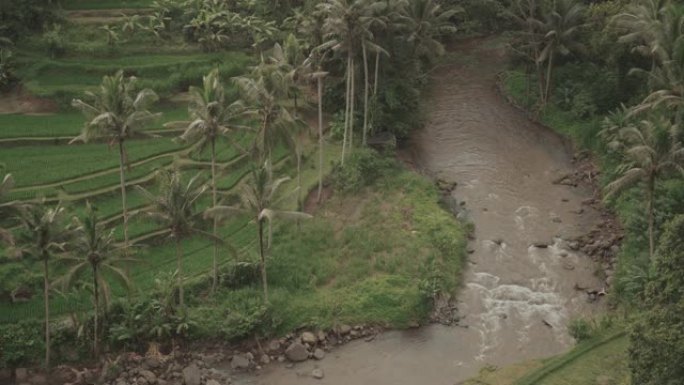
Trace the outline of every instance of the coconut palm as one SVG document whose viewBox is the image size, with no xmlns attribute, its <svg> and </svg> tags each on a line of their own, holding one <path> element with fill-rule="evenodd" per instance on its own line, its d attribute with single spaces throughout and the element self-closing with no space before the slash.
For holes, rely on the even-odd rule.
<svg viewBox="0 0 684 385">
<path fill-rule="evenodd" d="M 242 203 L 239 207 L 223 206 L 216 206 L 210 209 L 205 213 L 205 217 L 219 218 L 229 216 L 235 213 L 246 213 L 252 216 L 257 224 L 259 244 L 260 266 L 264 296 L 264 301 L 268 303 L 268 288 L 266 268 L 266 255 L 271 246 L 272 240 L 272 221 L 277 218 L 281 219 L 295 220 L 311 218 L 309 214 L 293 211 L 285 211 L 274 208 L 279 187 L 290 178 L 281 178 L 274 180 L 271 163 L 267 159 L 261 166 L 253 168 L 247 182 L 243 186 L 240 198 Z M 268 232 L 266 242 L 264 238 L 264 222 L 266 222 Z"/>
<path fill-rule="evenodd" d="M 262 163 L 266 160 L 273 162 L 272 154 L 277 144 L 285 144 L 290 150 L 295 158 L 297 166 L 298 184 L 301 185 L 301 163 L 302 147 L 298 137 L 305 126 L 303 122 L 291 113 L 287 105 L 288 91 L 291 87 L 292 80 L 289 74 L 283 71 L 280 66 L 262 59 L 261 63 L 253 69 L 251 75 L 235 78 L 237 84 L 251 110 L 255 113 L 260 120 L 253 146 L 253 154 L 258 164 Z"/>
<path fill-rule="evenodd" d="M 545 78 L 543 72 L 542 63 L 538 60 L 542 47 L 544 36 L 541 32 L 544 26 L 541 13 L 541 2 L 536 0 L 516 0 L 511 6 L 507 13 L 509 19 L 513 22 L 516 27 L 513 33 L 514 38 L 511 44 L 512 50 L 526 61 L 526 75 L 528 79 L 532 71 L 533 64 L 537 73 L 539 92 L 540 97 L 543 97 L 546 88 L 544 84 Z M 528 102 L 531 91 L 531 82 L 527 81 L 527 90 L 526 90 Z"/>
<path fill-rule="evenodd" d="M 128 217 L 125 170 L 128 163 L 125 142 L 131 138 L 148 136 L 141 130 L 160 117 L 159 113 L 155 114 L 149 111 L 150 106 L 159 99 L 151 89 L 144 89 L 136 93 L 135 89 L 136 77 L 124 77 L 123 71 L 118 71 L 114 76 L 105 76 L 97 92 L 86 92 L 87 102 L 80 99 L 73 100 L 72 105 L 80 110 L 87 118 L 81 134 L 69 143 L 80 141 L 87 142 L 94 140 L 104 140 L 111 146 L 118 146 L 119 158 L 120 186 L 121 191 L 124 241 L 124 251 L 129 247 L 128 228 Z"/>
<path fill-rule="evenodd" d="M 105 25 L 100 27 L 101 30 L 104 31 L 106 37 L 107 45 L 109 46 L 113 46 L 119 41 L 119 37 L 116 26 Z"/>
<path fill-rule="evenodd" d="M 456 13 L 455 9 L 444 10 L 436 0 L 410 0 L 406 9 L 405 14 L 402 19 L 408 30 L 408 35 L 407 40 L 412 43 L 414 52 L 417 57 L 430 61 L 436 55 L 442 55 L 445 50 L 443 44 L 437 39 L 441 36 L 455 32 L 456 28 L 450 18 Z"/>
<path fill-rule="evenodd" d="M 540 63 L 546 63 L 545 89 L 542 98 L 542 104 L 546 106 L 551 95 L 552 87 L 552 77 L 555 64 L 555 60 L 558 55 L 563 56 L 567 56 L 574 52 L 580 52 L 584 49 L 583 45 L 579 42 L 578 35 L 584 25 L 584 14 L 585 6 L 576 0 L 555 0 L 552 7 L 544 16 L 544 21 L 542 33 L 544 34 L 543 42 L 543 46 L 536 60 Z"/>
<path fill-rule="evenodd" d="M 162 170 L 158 176 L 158 183 L 159 191 L 155 194 L 140 186 L 136 186 L 141 193 L 146 197 L 152 206 L 142 213 L 149 218 L 162 225 L 168 230 L 169 237 L 175 242 L 177 266 L 177 283 L 179 291 L 179 303 L 181 308 L 185 309 L 183 282 L 182 257 L 183 259 L 182 240 L 193 234 L 199 233 L 204 234 L 198 227 L 199 215 L 197 211 L 197 201 L 203 195 L 207 188 L 205 184 L 200 183 L 199 179 L 200 175 L 193 176 L 186 184 L 178 171 Z"/>
<path fill-rule="evenodd" d="M 104 301 L 105 308 L 110 301 L 111 295 L 111 288 L 108 279 L 116 279 L 124 288 L 128 289 L 132 286 L 128 276 L 119 266 L 132 260 L 123 257 L 122 249 L 116 243 L 114 235 L 114 229 L 107 230 L 98 216 L 95 208 L 89 202 L 83 219 L 74 218 L 75 226 L 73 239 L 69 245 L 69 253 L 59 258 L 60 262 L 70 266 L 66 273 L 61 279 L 65 288 L 71 287 L 78 281 L 85 278 L 91 280 L 94 309 L 93 352 L 97 359 L 99 352 L 99 334 L 98 332 L 101 297 Z"/>
<path fill-rule="evenodd" d="M 183 122 L 172 122 L 166 125 L 171 126 L 183 126 L 185 130 L 178 140 L 187 143 L 194 143 L 197 150 L 202 153 L 208 147 L 210 151 L 212 202 L 214 206 L 218 204 L 217 191 L 217 182 L 216 145 L 218 140 L 223 137 L 231 140 L 237 148 L 241 149 L 233 138 L 239 131 L 247 129 L 242 125 L 242 121 L 248 112 L 240 101 L 230 101 L 227 96 L 218 69 L 211 71 L 208 75 L 203 77 L 203 87 L 190 87 L 189 92 L 190 98 L 189 113 L 192 120 Z M 212 293 L 216 289 L 218 278 L 218 257 L 217 222 L 214 220 L 213 229 L 214 243 Z"/>
<path fill-rule="evenodd" d="M 659 179 L 672 172 L 684 175 L 684 150 L 677 136 L 677 126 L 664 119 L 646 120 L 620 129 L 611 144 L 616 149 L 622 154 L 624 159 L 622 164 L 618 169 L 620 175 L 605 187 L 606 194 L 604 199 L 609 199 L 627 189 L 643 182 L 646 189 L 649 243 L 649 257 L 653 257 L 655 241 L 654 234 L 654 212 L 656 185 Z"/>
<path fill-rule="evenodd" d="M 21 231 L 19 232 L 15 254 L 42 264 L 43 272 L 43 288 L 45 323 L 45 362 L 46 368 L 50 369 L 50 317 L 49 306 L 50 274 L 49 263 L 54 257 L 63 253 L 72 233 L 65 227 L 65 209 L 59 203 L 54 208 L 43 203 L 32 205 L 23 205 L 19 207 L 17 218 L 21 226 Z"/>
<path fill-rule="evenodd" d="M 342 157 L 341 161 L 343 165 L 347 152 L 351 151 L 353 143 L 354 113 L 355 105 L 355 62 L 363 35 L 367 33 L 366 24 L 364 18 L 369 13 L 364 0 L 328 0 L 318 5 L 318 10 L 327 17 L 323 26 L 325 33 L 324 37 L 326 41 L 318 48 L 332 50 L 346 55 L 346 69 L 345 112 Z"/>
</svg>

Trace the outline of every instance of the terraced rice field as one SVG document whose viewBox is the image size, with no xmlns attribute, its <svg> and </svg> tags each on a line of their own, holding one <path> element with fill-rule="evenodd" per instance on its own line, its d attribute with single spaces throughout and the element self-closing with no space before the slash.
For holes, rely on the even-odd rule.
<svg viewBox="0 0 684 385">
<path fill-rule="evenodd" d="M 175 96 L 200 80 L 211 68 L 219 68 L 224 80 L 245 73 L 252 60 L 245 52 L 202 53 L 195 48 L 174 43 L 156 44 L 150 37 L 117 46 L 117 54 L 104 57 L 81 50 L 72 52 L 59 59 L 47 58 L 43 52 L 31 46 L 16 53 L 19 76 L 28 80 L 22 85 L 28 94 L 53 101 L 56 110 L 37 114 L 8 113 L 0 115 L 0 165 L 15 177 L 16 186 L 8 198 L 25 202 L 46 201 L 49 205 L 61 200 L 76 215 L 82 213 L 86 201 L 94 202 L 100 214 L 119 239 L 123 239 L 118 150 L 105 143 L 69 144 L 69 140 L 79 134 L 84 122 L 82 115 L 68 105 L 70 100 L 98 87 L 103 77 L 122 69 L 129 75 L 138 77 L 140 86 L 154 89 L 163 99 L 153 111 L 162 113 L 161 119 L 146 129 L 157 137 L 126 142 L 129 164 L 127 172 L 128 209 L 132 216 L 129 225 L 129 237 L 141 246 L 136 248 L 136 257 L 141 261 L 132 267 L 131 274 L 137 291 L 149 290 L 157 275 L 175 270 L 175 252 L 167 242 L 161 242 L 166 233 L 155 224 L 135 215 L 149 203 L 133 186 L 141 184 L 154 191 L 154 178 L 157 170 L 179 167 L 191 174 L 199 172 L 209 179 L 209 154 L 199 154 L 192 145 L 176 143 L 173 139 L 180 131 L 163 128 L 166 122 L 188 119 L 187 104 L 178 101 Z M 226 141 L 219 145 L 217 155 L 221 175 L 218 186 L 222 197 L 230 197 L 248 173 L 249 165 L 244 156 Z M 112 8 L 142 9 L 152 4 L 149 0 L 111 1 L 74 0 L 65 2 L 68 17 L 90 17 L 90 11 L 113 16 L 119 15 L 125 10 Z M 197 237 L 186 241 L 183 246 L 186 253 L 184 270 L 189 278 L 210 271 L 213 254 L 211 240 Z M 245 252 L 256 240 L 254 226 L 247 217 L 237 217 L 221 226 L 220 236 L 236 249 Z M 0 322 L 10 322 L 31 316 L 42 317 L 42 299 L 37 297 L 25 303 L 0 303 Z M 56 296 L 51 302 L 52 312 L 57 316 L 90 309 L 88 299 L 81 295 Z M 63 32 L 68 39 L 77 38 L 86 45 L 90 41 L 101 43 L 103 37 L 97 25 L 82 26 L 75 19 Z M 283 147 L 274 153 L 280 173 L 294 176 L 292 164 L 285 161 L 288 153 Z M 315 167 L 309 165 L 303 175 L 305 190 L 317 183 Z M 284 196 L 282 204 L 292 208 L 296 205 L 296 194 Z M 223 264 L 235 258 L 222 247 Z M 236 139 L 242 145 L 250 143 L 250 135 L 242 135 Z M 200 200 L 200 209 L 209 206 L 210 196 Z M 293 181 L 285 190 L 293 190 L 295 185 Z"/>
</svg>

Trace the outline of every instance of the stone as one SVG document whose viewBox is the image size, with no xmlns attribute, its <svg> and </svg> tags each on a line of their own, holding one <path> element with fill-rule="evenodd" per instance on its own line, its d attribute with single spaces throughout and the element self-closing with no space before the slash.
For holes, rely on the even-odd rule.
<svg viewBox="0 0 684 385">
<path fill-rule="evenodd" d="M 285 352 L 286 357 L 291 361 L 295 362 L 299 362 L 307 360 L 309 356 L 309 353 L 306 347 L 302 344 L 298 342 L 294 342 L 289 345 Z"/>
<path fill-rule="evenodd" d="M 286 359 L 287 358 L 283 355 L 279 355 L 277 358 L 277 361 L 281 363 L 285 361 Z"/>
<path fill-rule="evenodd" d="M 313 378 L 318 379 L 322 379 L 324 378 L 324 374 L 323 370 L 319 368 L 316 368 L 312 370 L 311 374 Z"/>
<path fill-rule="evenodd" d="M 264 365 L 266 365 L 270 363 L 271 362 L 271 358 L 266 354 L 263 354 L 260 358 L 260 363 Z"/>
<path fill-rule="evenodd" d="M 532 245 L 536 248 L 548 248 L 548 244 L 543 242 L 537 242 Z"/>
<path fill-rule="evenodd" d="M 148 384 L 153 384 L 155 383 L 157 379 L 155 374 L 152 372 L 148 370 L 143 370 L 139 372 L 140 376 L 144 378 Z"/>
<path fill-rule="evenodd" d="M 314 358 L 318 360 L 322 360 L 325 356 L 325 352 L 323 349 L 317 348 L 315 350 L 313 354 Z"/>
<path fill-rule="evenodd" d="M 573 242 L 569 242 L 568 245 L 569 248 L 574 251 L 578 251 L 580 249 L 580 245 L 579 242 L 575 241 L 571 241 Z"/>
<path fill-rule="evenodd" d="M 28 379 L 28 370 L 25 368 L 17 368 L 15 371 L 15 378 L 17 383 L 26 382 Z"/>
<path fill-rule="evenodd" d="M 273 340 L 269 342 L 268 348 L 270 352 L 275 352 L 279 350 L 280 350 L 281 345 L 279 341 L 277 340 Z"/>
<path fill-rule="evenodd" d="M 187 367 L 183 369 L 182 374 L 185 385 L 201 385 L 201 373 L 199 368 L 196 364 L 192 364 Z"/>
<path fill-rule="evenodd" d="M 340 334 L 345 335 L 351 332 L 352 329 L 351 326 L 344 324 L 340 326 L 339 326 L 338 330 Z"/>
<path fill-rule="evenodd" d="M 303 344 L 304 343 L 312 345 L 317 343 L 317 338 L 313 333 L 309 332 L 303 332 L 300 337 Z"/>
<path fill-rule="evenodd" d="M 46 376 L 42 374 L 35 374 L 31 377 L 30 382 L 33 385 L 44 385 L 48 384 L 48 381 Z"/>
<path fill-rule="evenodd" d="M 145 365 L 151 369 L 155 369 L 161 366 L 161 363 L 157 357 L 147 357 L 145 360 Z"/>
<path fill-rule="evenodd" d="M 247 355 L 239 354 L 237 354 L 232 357 L 231 363 L 231 367 L 233 370 L 248 369 L 250 365 L 250 360 Z"/>
<path fill-rule="evenodd" d="M 210 379 L 206 381 L 205 385 L 222 385 L 219 382 L 213 379 Z"/>
<path fill-rule="evenodd" d="M 326 333 L 321 330 L 322 331 L 318 331 L 317 336 L 317 337 L 320 342 L 324 342 L 327 338 L 327 337 Z"/>
</svg>

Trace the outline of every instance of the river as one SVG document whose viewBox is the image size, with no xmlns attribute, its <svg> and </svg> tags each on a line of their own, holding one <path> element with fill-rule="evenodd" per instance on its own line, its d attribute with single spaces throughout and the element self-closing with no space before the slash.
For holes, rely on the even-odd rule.
<svg viewBox="0 0 684 385">
<path fill-rule="evenodd" d="M 265 385 L 323 384 L 332 385 L 413 385 L 418 384 L 453 385 L 473 376 L 485 365 L 499 366 L 556 355 L 568 350 L 574 343 L 567 331 L 568 321 L 603 311 L 603 304 L 589 303 L 585 292 L 575 290 L 575 285 L 601 288 L 601 283 L 594 275 L 597 266 L 589 258 L 569 249 L 565 240 L 578 236 L 599 222 L 599 213 L 581 203 L 592 195 L 588 188 L 553 185 L 554 178 L 572 170 L 572 155 L 561 137 L 547 129 L 529 121 L 523 113 L 510 105 L 496 90 L 496 77 L 506 63 L 503 46 L 497 39 L 476 39 L 456 44 L 450 50 L 450 60 L 432 72 L 432 85 L 428 97 L 428 123 L 410 141 L 417 165 L 427 173 L 444 180 L 458 182 L 453 198 L 465 202 L 468 217 L 475 223 L 475 238 L 470 245 L 469 266 L 456 302 L 462 319 L 459 326 L 434 325 L 411 330 L 385 332 L 369 343 L 358 340 L 336 349 L 320 362 L 309 361 L 289 369 L 282 365 L 271 365 L 256 376 L 246 379 L 246 383 Z M 323 370 L 326 376 L 321 380 L 310 378 L 310 372 L 316 365 Z"/>
</svg>

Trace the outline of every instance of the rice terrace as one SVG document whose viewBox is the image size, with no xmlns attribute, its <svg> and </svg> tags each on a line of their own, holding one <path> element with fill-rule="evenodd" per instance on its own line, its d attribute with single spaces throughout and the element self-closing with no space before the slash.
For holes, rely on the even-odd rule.
<svg viewBox="0 0 684 385">
<path fill-rule="evenodd" d="M 171 0 L 0 0 L 0 384 L 33 385 L 291 385 L 300 384 L 571 385 L 684 384 L 684 156 L 682 120 L 684 5 L 672 0 Z"/>
</svg>

